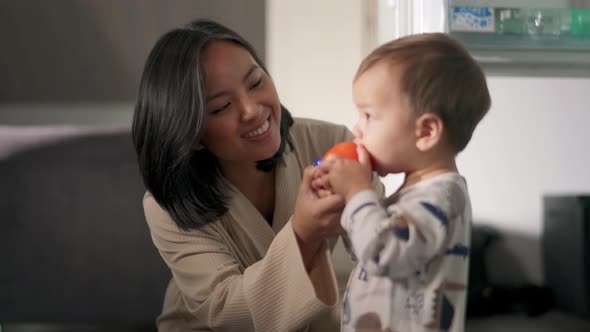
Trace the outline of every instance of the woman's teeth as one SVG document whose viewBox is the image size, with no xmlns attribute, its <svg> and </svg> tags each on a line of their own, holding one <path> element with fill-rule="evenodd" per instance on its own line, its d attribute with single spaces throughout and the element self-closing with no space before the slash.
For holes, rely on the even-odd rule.
<svg viewBox="0 0 590 332">
<path fill-rule="evenodd" d="M 250 138 L 261 135 L 262 134 L 268 130 L 269 126 L 269 122 L 267 119 L 262 126 L 257 129 L 254 130 L 245 134 L 244 137 L 246 138 Z"/>
</svg>

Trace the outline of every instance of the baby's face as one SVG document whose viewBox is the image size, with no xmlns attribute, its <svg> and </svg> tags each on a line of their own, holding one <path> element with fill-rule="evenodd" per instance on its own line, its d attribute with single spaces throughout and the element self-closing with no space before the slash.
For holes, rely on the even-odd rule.
<svg viewBox="0 0 590 332">
<path fill-rule="evenodd" d="M 407 96 L 402 93 L 400 84 L 401 66 L 392 66 L 383 61 L 375 64 L 357 78 L 353 83 L 353 98 L 359 113 L 359 118 L 353 130 L 356 137 L 356 142 L 364 145 L 374 161 L 376 170 L 380 176 L 408 171 L 410 163 L 418 154 L 416 146 L 416 117 L 411 110 Z"/>
</svg>

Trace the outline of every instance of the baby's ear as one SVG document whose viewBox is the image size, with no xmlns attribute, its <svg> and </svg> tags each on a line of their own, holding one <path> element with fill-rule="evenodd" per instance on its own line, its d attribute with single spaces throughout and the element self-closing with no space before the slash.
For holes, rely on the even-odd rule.
<svg viewBox="0 0 590 332">
<path fill-rule="evenodd" d="M 444 124 L 442 120 L 439 116 L 432 113 L 426 113 L 419 116 L 416 120 L 416 146 L 420 152 L 425 152 L 430 150 L 441 142 L 444 131 Z"/>
</svg>

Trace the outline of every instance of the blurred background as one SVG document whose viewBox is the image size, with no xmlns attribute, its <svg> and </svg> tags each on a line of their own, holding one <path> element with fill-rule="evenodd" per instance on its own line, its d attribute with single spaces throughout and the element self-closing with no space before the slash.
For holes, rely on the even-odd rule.
<svg viewBox="0 0 590 332">
<path fill-rule="evenodd" d="M 7 129 L 43 128 L 49 126 L 129 128 L 141 72 L 148 53 L 159 36 L 198 17 L 214 18 L 236 30 L 252 43 L 266 63 L 274 80 L 282 102 L 295 116 L 315 118 L 344 124 L 352 128 L 357 116 L 350 96 L 352 78 L 361 59 L 373 48 L 385 41 L 405 34 L 449 29 L 448 21 L 453 8 L 474 6 L 489 7 L 499 18 L 501 13 L 493 10 L 507 7 L 503 1 L 415 1 L 301 0 L 295 1 L 273 0 L 184 0 L 168 1 L 154 0 L 102 1 L 64 0 L 56 1 L 0 1 L 0 127 Z M 458 166 L 468 182 L 476 225 L 490 225 L 502 234 L 501 250 L 510 255 L 493 258 L 489 273 L 493 279 L 503 283 L 544 285 L 545 281 L 542 241 L 544 226 L 543 196 L 548 195 L 587 195 L 590 191 L 590 158 L 587 129 L 590 118 L 590 62 L 569 60 L 572 55 L 590 59 L 589 37 L 581 36 L 581 46 L 557 45 L 543 58 L 536 58 L 539 49 L 534 46 L 521 49 L 524 58 L 506 62 L 489 60 L 490 53 L 478 58 L 487 74 L 493 107 L 477 129 L 469 146 L 459 157 Z M 590 8 L 584 1 L 527 1 L 511 7 Z M 336 268 L 340 275 L 346 275 L 351 265 L 341 249 L 335 253 Z M 402 179 L 398 175 L 384 178 L 389 193 L 393 192 Z M 560 38 L 554 35 L 525 38 L 551 43 Z M 473 42 L 473 34 L 463 34 L 457 27 L 456 35 Z M 503 49 L 494 38 L 495 50 Z M 527 62 L 527 56 L 538 60 Z"/>
<path fill-rule="evenodd" d="M 25 0 L 25 1 L 0 1 L 0 37 L 3 42 L 0 63 L 2 78 L 0 82 L 0 122 L 7 124 L 41 124 L 56 123 L 113 124 L 129 125 L 131 113 L 144 63 L 150 50 L 159 36 L 171 29 L 181 26 L 198 17 L 207 17 L 219 20 L 243 34 L 258 50 L 263 58 L 266 54 L 265 1 L 198 1 L 182 0 L 172 3 L 157 0 L 101 1 L 63 0 L 52 2 Z"/>
</svg>

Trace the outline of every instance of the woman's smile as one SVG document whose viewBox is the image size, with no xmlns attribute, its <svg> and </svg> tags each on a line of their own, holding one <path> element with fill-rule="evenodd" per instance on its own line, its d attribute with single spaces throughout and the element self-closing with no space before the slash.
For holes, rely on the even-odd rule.
<svg viewBox="0 0 590 332">
<path fill-rule="evenodd" d="M 272 132 L 269 130 L 270 126 L 270 118 L 267 118 L 262 125 L 261 125 L 257 128 L 248 132 L 244 135 L 242 137 L 249 140 L 256 140 L 256 141 L 265 139 Z"/>
</svg>

